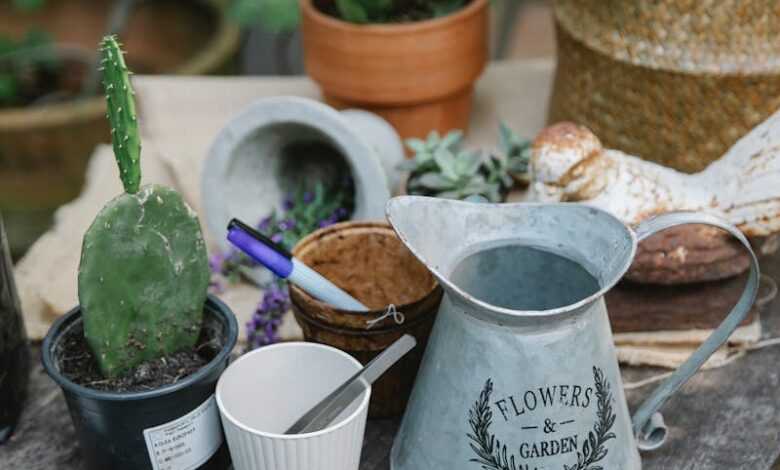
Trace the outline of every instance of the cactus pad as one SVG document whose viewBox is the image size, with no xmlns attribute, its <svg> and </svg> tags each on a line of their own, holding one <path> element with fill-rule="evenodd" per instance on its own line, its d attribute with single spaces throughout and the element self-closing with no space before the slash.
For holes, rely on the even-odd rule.
<svg viewBox="0 0 780 470">
<path fill-rule="evenodd" d="M 119 43 L 115 36 L 106 36 L 101 43 L 101 70 L 103 74 L 103 86 L 106 94 L 107 108 L 107 117 L 110 121 L 113 149 L 119 168 L 120 176 L 126 192 L 131 194 L 137 192 L 141 181 L 140 158 L 141 145 L 134 99 L 134 92 L 129 77 L 131 73 L 126 66 Z"/>
<path fill-rule="evenodd" d="M 86 338 L 96 357 L 105 376 L 113 377 L 144 361 L 166 355 L 194 345 L 199 335 L 209 278 L 208 260 L 205 245 L 197 217 L 174 189 L 148 184 L 134 194 L 123 194 L 108 203 L 97 216 L 84 237 L 78 279 L 78 288 Z"/>
</svg>

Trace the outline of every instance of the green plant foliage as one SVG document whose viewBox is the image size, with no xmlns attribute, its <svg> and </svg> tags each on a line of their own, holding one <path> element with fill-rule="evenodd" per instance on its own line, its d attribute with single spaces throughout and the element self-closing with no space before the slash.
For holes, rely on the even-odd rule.
<svg viewBox="0 0 780 470">
<path fill-rule="evenodd" d="M 410 1 L 394 0 L 335 0 L 340 18 L 348 22 L 357 23 L 380 23 L 433 18 L 448 15 L 463 7 L 465 0 L 414 0 Z"/>
<path fill-rule="evenodd" d="M 493 202 L 500 202 L 503 198 L 503 188 L 499 181 L 489 180 L 485 170 L 485 161 L 480 153 L 461 150 L 456 153 L 446 148 L 439 148 L 434 155 L 436 170 L 419 173 L 413 173 L 410 177 L 407 188 L 410 193 L 455 199 L 464 199 L 474 196 L 483 196 Z"/>
<path fill-rule="evenodd" d="M 46 0 L 13 0 L 13 4 L 16 9 L 24 11 L 33 11 L 37 10 L 41 8 L 46 5 Z"/>
<path fill-rule="evenodd" d="M 523 138 L 512 131 L 503 121 L 500 125 L 499 150 L 503 155 L 506 155 L 508 163 L 508 171 L 514 174 L 523 175 L 527 174 L 531 153 L 531 144 L 530 140 Z"/>
<path fill-rule="evenodd" d="M 106 37 L 102 43 L 104 83 L 108 97 L 109 119 L 112 125 L 112 139 L 121 176 L 126 192 L 109 202 L 98 214 L 84 236 L 78 276 L 78 292 L 84 326 L 84 334 L 104 375 L 113 378 L 144 361 L 164 356 L 195 345 L 199 335 L 210 274 L 206 249 L 197 217 L 174 189 L 154 185 L 140 186 L 139 143 L 133 94 L 127 69 L 115 37 Z"/>
<path fill-rule="evenodd" d="M 501 124 L 498 152 L 485 156 L 481 153 L 461 150 L 463 135 L 462 131 L 452 131 L 442 138 L 435 131 L 430 133 L 426 139 L 407 139 L 406 144 L 415 154 L 413 158 L 399 165 L 399 169 L 410 172 L 406 190 L 411 194 L 460 199 L 476 196 L 482 196 L 493 202 L 501 202 L 513 185 L 511 174 L 526 174 L 530 152 L 530 142 L 518 136 L 507 125 Z"/>
<path fill-rule="evenodd" d="M 327 12 L 347 22 L 359 24 L 416 21 L 449 15 L 463 7 L 467 0 L 333 0 Z M 297 28 L 300 21 L 299 5 L 297 0 L 232 0 L 229 11 L 230 17 L 242 26 L 251 26 L 259 23 L 266 29 L 272 32 L 287 32 Z"/>
<path fill-rule="evenodd" d="M 459 130 L 455 130 L 450 132 L 442 139 L 437 131 L 431 131 L 425 140 L 414 138 L 407 139 L 405 143 L 415 154 L 414 158 L 403 162 L 398 168 L 402 170 L 417 173 L 423 173 L 429 171 L 433 171 L 437 169 L 437 165 L 434 158 L 435 153 L 440 149 L 445 149 L 456 152 L 460 149 L 463 137 L 463 132 Z"/>
<path fill-rule="evenodd" d="M 234 0 L 229 9 L 229 16 L 240 25 L 247 27 L 260 23 L 267 30 L 271 32 L 280 32 L 291 31 L 297 28 L 300 18 L 299 5 L 297 1 L 287 0 Z"/>
<path fill-rule="evenodd" d="M 61 67 L 61 63 L 57 56 L 55 45 L 50 35 L 44 31 L 31 29 L 19 40 L 0 35 L 0 106 L 22 105 L 27 95 L 35 96 L 35 92 L 31 90 L 37 87 L 37 72 L 48 72 L 53 74 Z"/>
</svg>

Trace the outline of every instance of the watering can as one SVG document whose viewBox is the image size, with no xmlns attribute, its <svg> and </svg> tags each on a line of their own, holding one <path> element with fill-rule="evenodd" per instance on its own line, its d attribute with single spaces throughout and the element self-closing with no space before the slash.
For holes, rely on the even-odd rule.
<svg viewBox="0 0 780 470">
<path fill-rule="evenodd" d="M 666 428 L 658 409 L 686 382 L 727 339 L 749 312 L 758 290 L 759 266 L 747 240 L 738 229 L 713 215 L 698 213 L 667 213 L 631 229 L 607 212 L 580 204 L 486 204 L 408 196 L 388 201 L 387 217 L 402 241 L 433 273 L 446 291 L 409 403 L 391 453 L 392 470 L 446 469 L 473 470 L 640 470 L 640 451 L 658 448 L 666 438 Z M 640 241 L 660 231 L 683 224 L 705 224 L 726 230 L 743 244 L 751 256 L 750 272 L 743 294 L 725 320 L 684 364 L 652 392 L 631 418 L 625 398 L 604 297 L 629 269 Z"/>
</svg>

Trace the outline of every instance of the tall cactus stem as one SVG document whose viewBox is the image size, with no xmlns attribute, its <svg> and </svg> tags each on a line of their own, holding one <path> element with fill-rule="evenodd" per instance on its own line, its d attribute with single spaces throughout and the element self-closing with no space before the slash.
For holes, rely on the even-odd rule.
<svg viewBox="0 0 780 470">
<path fill-rule="evenodd" d="M 132 194 L 138 191 L 141 179 L 140 158 L 141 145 L 132 85 L 129 78 L 131 74 L 126 66 L 120 44 L 115 36 L 107 36 L 102 40 L 100 49 L 102 57 L 100 62 L 103 73 L 103 84 L 105 92 L 108 112 L 107 117 L 110 122 L 113 148 L 119 169 L 120 178 L 127 193 Z"/>
</svg>

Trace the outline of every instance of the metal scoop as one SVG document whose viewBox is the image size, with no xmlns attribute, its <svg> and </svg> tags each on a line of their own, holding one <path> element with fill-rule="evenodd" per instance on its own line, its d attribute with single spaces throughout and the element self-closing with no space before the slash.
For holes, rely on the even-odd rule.
<svg viewBox="0 0 780 470">
<path fill-rule="evenodd" d="M 371 384 L 381 376 L 394 364 L 417 345 L 415 338 L 409 335 L 404 335 L 371 361 L 362 369 L 301 417 L 283 434 L 298 434 L 314 432 L 325 428 L 331 423 L 357 398 L 365 391 L 366 384 Z"/>
</svg>

